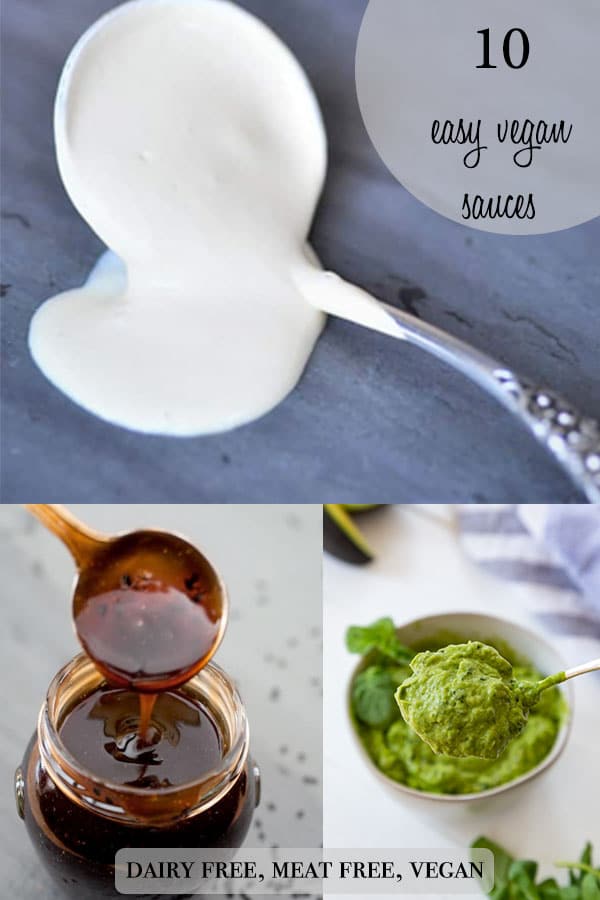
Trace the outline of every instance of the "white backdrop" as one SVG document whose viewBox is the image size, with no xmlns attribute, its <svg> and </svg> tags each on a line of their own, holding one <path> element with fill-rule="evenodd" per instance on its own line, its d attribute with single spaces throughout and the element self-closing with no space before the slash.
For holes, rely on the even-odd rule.
<svg viewBox="0 0 600 900">
<path fill-rule="evenodd" d="M 575 710 L 573 728 L 567 748 L 554 767 L 535 781 L 525 800 L 514 790 L 511 809 L 499 811 L 494 803 L 468 817 L 460 826 L 450 827 L 426 820 L 403 805 L 401 798 L 383 784 L 369 771 L 353 740 L 345 708 L 345 694 L 350 674 L 358 659 L 345 651 L 344 634 L 349 624 L 365 624 L 384 615 L 390 615 L 399 623 L 431 613 L 463 610 L 485 612 L 510 618 L 534 629 L 539 627 L 528 611 L 553 604 L 552 592 L 542 588 L 508 584 L 483 573 L 465 557 L 452 527 L 431 517 L 446 513 L 443 508 L 394 507 L 375 516 L 365 526 L 371 545 L 378 551 L 378 561 L 360 569 L 326 556 L 324 567 L 324 805 L 324 846 L 339 847 L 393 847 L 436 848 L 465 846 L 482 833 L 505 845 L 513 854 L 543 861 L 544 871 L 551 872 L 554 860 L 577 859 L 587 839 L 594 841 L 597 857 L 600 845 L 600 678 L 590 674 L 575 680 Z M 598 643 L 591 639 L 546 637 L 571 665 L 600 655 Z"/>
</svg>

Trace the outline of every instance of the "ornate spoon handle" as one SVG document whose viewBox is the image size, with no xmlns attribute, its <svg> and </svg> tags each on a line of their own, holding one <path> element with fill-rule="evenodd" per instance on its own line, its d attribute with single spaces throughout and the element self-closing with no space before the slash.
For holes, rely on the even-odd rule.
<svg viewBox="0 0 600 900">
<path fill-rule="evenodd" d="M 466 344 L 438 329 L 384 303 L 379 304 L 400 327 L 401 337 L 429 352 L 463 374 L 497 399 L 523 423 L 557 460 L 579 489 L 583 491 L 591 503 L 600 503 L 600 425 L 596 420 L 579 414 L 571 404 L 555 393 L 526 379 Z"/>
</svg>

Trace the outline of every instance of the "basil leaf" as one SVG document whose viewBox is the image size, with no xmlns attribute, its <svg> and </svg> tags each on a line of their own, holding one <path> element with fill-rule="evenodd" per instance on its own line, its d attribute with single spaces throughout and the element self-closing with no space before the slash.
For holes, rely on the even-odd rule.
<svg viewBox="0 0 600 900">
<path fill-rule="evenodd" d="M 593 873 L 588 872 L 584 876 L 581 883 L 581 894 L 582 900 L 600 900 L 600 882 Z"/>
<path fill-rule="evenodd" d="M 535 880 L 537 873 L 538 865 L 534 861 L 528 860 L 517 860 L 511 864 L 508 874 L 509 880 L 516 880 L 520 878 L 524 878 L 535 884 Z"/>
<path fill-rule="evenodd" d="M 537 872 L 537 864 L 531 861 L 524 860 L 512 863 L 509 870 L 509 880 L 518 888 L 517 895 L 520 900 L 540 900 L 540 895 L 535 885 L 535 879 Z"/>
<path fill-rule="evenodd" d="M 569 869 L 570 884 L 561 887 L 554 878 L 548 878 L 536 886 L 535 882 L 539 865 L 532 860 L 515 860 L 506 850 L 485 837 L 479 837 L 471 847 L 490 849 L 495 854 L 495 888 L 489 895 L 492 900 L 600 900 L 600 870 L 593 867 L 591 843 L 587 843 L 578 863 L 572 862 L 556 862 L 557 867 Z"/>
<path fill-rule="evenodd" d="M 382 655 L 398 662 L 409 662 L 415 653 L 400 642 L 397 635 L 395 624 L 391 618 L 386 617 L 378 620 L 369 626 L 350 626 L 346 633 L 346 647 L 351 652 L 363 655 L 375 650 L 379 651 Z"/>
<path fill-rule="evenodd" d="M 495 882 L 494 889 L 489 896 L 496 900 L 504 900 L 504 896 L 501 892 L 508 884 L 508 872 L 514 858 L 502 847 L 493 841 L 483 836 L 481 836 L 470 845 L 474 849 L 490 849 L 494 856 L 494 868 Z"/>
<path fill-rule="evenodd" d="M 580 862 L 586 865 L 592 865 L 592 844 L 589 842 L 587 842 L 580 858 Z"/>
<path fill-rule="evenodd" d="M 578 885 L 570 885 L 560 888 L 560 900 L 581 900 L 581 893 Z"/>
<path fill-rule="evenodd" d="M 395 700 L 394 694 L 397 684 L 389 669 L 375 665 L 369 667 L 361 672 L 355 677 L 352 687 L 352 708 L 359 721 L 371 726 L 385 729 L 400 716 L 400 711 Z"/>
<path fill-rule="evenodd" d="M 549 878 L 543 882 L 538 886 L 538 890 L 541 900 L 560 900 L 560 888 L 555 879 L 553 878 Z"/>
</svg>

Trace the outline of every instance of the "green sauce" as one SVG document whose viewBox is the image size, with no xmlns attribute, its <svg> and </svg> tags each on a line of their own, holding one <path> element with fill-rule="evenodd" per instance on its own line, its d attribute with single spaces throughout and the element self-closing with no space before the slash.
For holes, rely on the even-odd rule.
<svg viewBox="0 0 600 900">
<path fill-rule="evenodd" d="M 553 686 L 540 694 L 535 684 L 543 677 L 534 667 L 525 663 L 513 667 L 492 648 L 493 654 L 484 653 L 478 662 L 486 682 L 479 682 L 481 689 L 471 682 L 475 671 L 466 676 L 478 714 L 475 723 L 478 742 L 482 739 L 489 751 L 500 748 L 502 741 L 495 723 L 487 723 L 493 733 L 487 738 L 483 711 L 489 697 L 502 696 L 503 725 L 513 729 L 514 734 L 495 758 L 458 757 L 448 754 L 439 755 L 432 750 L 403 718 L 397 704 L 395 710 L 388 702 L 399 684 L 399 702 L 413 704 L 410 716 L 422 717 L 414 708 L 413 689 L 402 690 L 406 684 L 423 672 L 433 673 L 434 664 L 421 667 L 417 661 L 417 672 L 378 655 L 375 665 L 368 665 L 355 677 L 352 688 L 352 714 L 359 737 L 376 766 L 388 777 L 421 791 L 445 794 L 475 793 L 502 785 L 519 777 L 537 766 L 551 751 L 566 715 L 566 704 L 560 691 Z M 469 734 L 461 729 L 448 739 L 454 751 L 463 751 L 471 746 Z M 453 704 L 456 710 L 463 709 L 462 715 L 469 716 L 471 711 L 457 701 Z M 459 661 L 476 668 L 470 652 Z M 419 656 L 436 656 L 432 654 L 417 654 L 410 663 L 412 668 Z M 508 688 L 509 698 L 496 681 Z M 427 706 L 435 701 L 428 697 Z M 426 680 L 422 687 L 428 692 Z M 429 714 L 421 710 L 426 720 Z"/>
<path fill-rule="evenodd" d="M 510 743 L 526 726 L 530 710 L 539 700 L 539 690 L 514 678 L 512 665 L 491 646 L 483 643 L 471 642 L 451 645 L 433 652 L 427 651 L 415 655 L 410 664 L 413 674 L 402 682 L 396 692 L 396 699 L 405 720 L 435 753 L 458 757 L 498 758 Z"/>
</svg>

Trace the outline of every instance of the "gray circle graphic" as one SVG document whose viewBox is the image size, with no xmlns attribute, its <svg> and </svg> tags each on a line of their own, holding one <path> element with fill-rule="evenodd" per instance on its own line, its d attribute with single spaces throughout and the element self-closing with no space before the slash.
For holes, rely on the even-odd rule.
<svg viewBox="0 0 600 900">
<path fill-rule="evenodd" d="M 481 230 L 507 234 L 537 234 L 567 229 L 600 215 L 600 52 L 600 4 L 593 0 L 370 0 L 360 31 L 356 57 L 357 92 L 363 118 L 372 142 L 391 173 L 417 198 L 445 217 Z"/>
</svg>

